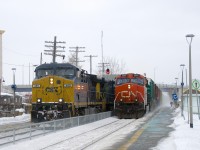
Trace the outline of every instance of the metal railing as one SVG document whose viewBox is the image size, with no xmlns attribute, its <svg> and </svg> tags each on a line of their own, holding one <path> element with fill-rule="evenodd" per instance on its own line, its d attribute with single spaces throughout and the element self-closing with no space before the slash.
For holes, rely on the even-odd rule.
<svg viewBox="0 0 200 150">
<path fill-rule="evenodd" d="M 26 139 L 30 139 L 30 140 L 34 137 L 42 135 L 45 135 L 49 133 L 55 132 L 59 130 L 63 130 L 78 126 L 86 124 L 100 120 L 110 117 L 111 117 L 111 111 L 107 112 L 105 112 L 96 114 L 92 114 L 83 116 L 80 116 L 62 119 L 39 123 L 35 123 L 21 127 L 11 129 L 3 130 L 5 131 L 0 131 L 0 146 L 6 145 L 7 144 L 14 143 L 18 141 Z"/>
</svg>

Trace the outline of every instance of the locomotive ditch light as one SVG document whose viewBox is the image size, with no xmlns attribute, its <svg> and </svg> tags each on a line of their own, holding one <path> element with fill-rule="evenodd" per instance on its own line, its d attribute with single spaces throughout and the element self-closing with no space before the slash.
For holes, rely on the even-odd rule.
<svg viewBox="0 0 200 150">
<path fill-rule="evenodd" d="M 77 85 L 77 89 L 80 90 L 81 88 L 81 86 L 79 85 Z"/>
<path fill-rule="evenodd" d="M 39 97 L 37 100 L 38 103 L 41 103 L 42 101 L 41 97 L 40 99 Z"/>
<path fill-rule="evenodd" d="M 61 99 L 60 97 L 59 102 L 62 103 L 63 101 L 62 97 Z"/>
</svg>

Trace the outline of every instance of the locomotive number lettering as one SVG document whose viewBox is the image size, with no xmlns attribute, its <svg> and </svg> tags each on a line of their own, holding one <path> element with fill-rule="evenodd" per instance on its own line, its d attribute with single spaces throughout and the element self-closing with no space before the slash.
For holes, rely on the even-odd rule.
<svg viewBox="0 0 200 150">
<path fill-rule="evenodd" d="M 57 92 L 57 89 L 59 88 L 55 87 L 47 87 L 46 90 L 46 92 Z"/>
</svg>

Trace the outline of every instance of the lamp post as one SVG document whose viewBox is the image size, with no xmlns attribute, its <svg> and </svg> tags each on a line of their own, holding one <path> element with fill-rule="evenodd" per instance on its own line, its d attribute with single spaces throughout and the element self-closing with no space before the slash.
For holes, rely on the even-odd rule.
<svg viewBox="0 0 200 150">
<path fill-rule="evenodd" d="M 182 64 L 180 66 L 182 70 L 182 76 L 181 89 L 181 117 L 182 115 L 184 118 L 183 112 L 183 107 L 184 109 L 183 105 L 184 107 L 183 96 L 183 88 L 184 84 L 183 79 L 183 74 L 184 66 L 186 65 Z"/>
<path fill-rule="evenodd" d="M 190 128 L 193 128 L 193 116 L 192 101 L 192 71 L 191 56 L 191 46 L 192 40 L 194 36 L 193 34 L 187 34 L 186 37 L 187 42 L 189 45 L 189 95 L 190 109 Z"/>
<path fill-rule="evenodd" d="M 15 118 L 15 92 L 16 88 L 15 81 L 15 76 L 16 68 L 12 68 L 13 74 L 13 83 L 12 87 L 13 91 L 13 99 L 14 107 L 14 111 L 13 115 Z"/>
<path fill-rule="evenodd" d="M 0 30 L 0 96 L 1 98 L 1 94 L 2 90 L 1 92 L 2 82 L 2 76 L 3 66 L 2 63 L 3 65 L 2 60 L 2 55 L 3 57 L 2 48 L 2 35 L 5 31 L 4 30 Z"/>
</svg>

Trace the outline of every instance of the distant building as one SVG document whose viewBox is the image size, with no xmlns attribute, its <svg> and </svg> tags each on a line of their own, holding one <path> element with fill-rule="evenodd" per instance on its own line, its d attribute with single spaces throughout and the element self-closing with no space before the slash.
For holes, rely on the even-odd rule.
<svg viewBox="0 0 200 150">
<path fill-rule="evenodd" d="M 9 112 L 14 109 L 14 104 L 16 109 L 18 108 L 21 108 L 22 106 L 22 97 L 18 95 L 15 96 L 15 104 L 14 102 L 13 95 L 8 93 L 1 93 L 0 100 L 0 112 L 4 111 L 8 111 Z"/>
</svg>

